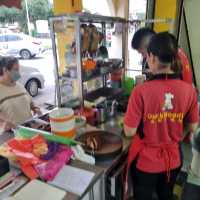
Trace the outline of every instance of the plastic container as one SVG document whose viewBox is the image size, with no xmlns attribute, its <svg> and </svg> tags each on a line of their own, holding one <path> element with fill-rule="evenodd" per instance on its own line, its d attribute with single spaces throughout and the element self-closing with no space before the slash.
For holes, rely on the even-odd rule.
<svg viewBox="0 0 200 200">
<path fill-rule="evenodd" d="M 84 117 L 85 115 L 85 117 L 87 121 L 87 123 L 89 123 L 91 125 L 95 125 L 95 114 L 94 109 L 90 108 L 84 108 L 84 110 L 83 108 L 81 112 Z"/>
<path fill-rule="evenodd" d="M 143 84 L 145 82 L 146 78 L 146 76 L 144 75 L 139 75 L 135 76 L 135 85 Z"/>
<path fill-rule="evenodd" d="M 124 94 L 129 96 L 131 94 L 132 90 L 133 89 L 135 84 L 134 79 L 129 77 L 125 77 L 122 82 L 122 86 L 125 92 L 126 93 Z"/>
<path fill-rule="evenodd" d="M 57 135 L 65 137 L 72 138 L 75 136 L 75 120 L 74 111 L 70 108 L 56 108 L 58 109 L 54 109 L 49 115 L 51 128 L 52 133 L 56 134 Z"/>
<path fill-rule="evenodd" d="M 94 70 L 96 67 L 96 62 L 94 60 L 90 59 L 89 59 L 87 60 L 86 60 L 82 62 L 83 68 L 83 69 L 87 71 Z"/>
</svg>

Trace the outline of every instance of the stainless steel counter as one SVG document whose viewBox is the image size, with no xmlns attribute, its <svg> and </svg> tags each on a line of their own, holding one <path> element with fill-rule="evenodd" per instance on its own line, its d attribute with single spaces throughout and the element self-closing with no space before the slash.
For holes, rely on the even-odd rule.
<svg viewBox="0 0 200 200">
<path fill-rule="evenodd" d="M 87 170 L 92 172 L 96 174 L 95 175 L 85 192 L 80 196 L 73 194 L 68 192 L 65 199 L 68 200 L 73 200 L 82 199 L 86 200 L 87 199 L 104 200 L 105 198 L 105 175 L 109 170 L 112 166 L 114 164 L 120 159 L 122 154 L 124 154 L 124 152 L 127 152 L 129 144 L 130 144 L 130 140 L 126 139 L 123 135 L 121 135 L 122 131 L 122 129 L 118 124 L 122 117 L 122 115 L 119 115 L 114 118 L 113 118 L 102 124 L 97 127 L 88 126 L 87 125 L 86 130 L 94 130 L 99 129 L 103 130 L 108 131 L 121 136 L 122 137 L 123 143 L 123 149 L 122 153 L 112 160 L 111 161 L 98 163 L 95 166 L 84 163 L 76 160 L 71 162 L 70 165 L 71 165 L 78 168 Z M 14 137 L 13 133 L 8 132 L 2 135 L 0 135 L 0 144 L 4 143 L 8 140 Z M 96 187 L 96 192 L 95 190 Z"/>
</svg>

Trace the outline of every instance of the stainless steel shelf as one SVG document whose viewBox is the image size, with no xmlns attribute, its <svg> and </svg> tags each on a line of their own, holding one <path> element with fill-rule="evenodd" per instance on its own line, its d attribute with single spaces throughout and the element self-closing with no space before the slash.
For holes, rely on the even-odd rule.
<svg viewBox="0 0 200 200">
<path fill-rule="evenodd" d="M 104 97 L 109 100 L 109 99 L 113 99 L 119 97 L 121 97 L 119 96 L 123 93 L 123 89 L 116 89 L 107 87 L 104 87 L 100 88 L 91 92 L 90 92 L 86 94 L 84 99 L 88 100 L 88 101 L 92 102 L 99 98 L 100 97 Z"/>
<path fill-rule="evenodd" d="M 96 78 L 104 76 L 116 71 L 124 68 L 125 67 L 121 67 L 119 68 L 114 68 L 110 69 L 105 72 L 99 72 L 101 71 L 95 72 L 94 73 L 94 74 L 88 77 L 84 77 L 83 80 L 83 82 L 86 82 Z"/>
</svg>

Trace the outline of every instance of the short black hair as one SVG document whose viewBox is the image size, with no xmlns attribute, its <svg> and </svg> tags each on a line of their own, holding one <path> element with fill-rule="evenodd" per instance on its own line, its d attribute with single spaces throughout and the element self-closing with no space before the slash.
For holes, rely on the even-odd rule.
<svg viewBox="0 0 200 200">
<path fill-rule="evenodd" d="M 98 55 L 101 56 L 103 55 L 104 56 L 107 58 L 108 56 L 108 49 L 104 46 L 100 46 L 98 50 Z"/>
<path fill-rule="evenodd" d="M 152 37 L 150 41 L 149 45 L 147 49 L 148 54 L 152 53 L 153 55 L 158 57 L 159 61 L 164 64 L 172 64 L 177 59 L 178 47 L 177 41 L 175 37 L 171 34 L 167 32 L 160 32 Z"/>
<path fill-rule="evenodd" d="M 14 57 L 10 56 L 1 56 L 0 59 L 0 76 L 2 76 L 4 72 L 4 70 L 8 70 L 10 71 L 13 67 L 14 64 L 18 63 L 18 59 Z"/>
<path fill-rule="evenodd" d="M 133 36 L 131 44 L 132 48 L 138 50 L 140 47 L 142 42 L 145 37 L 152 36 L 156 34 L 155 31 L 149 28 L 145 27 L 146 28 L 141 28 L 135 32 L 134 36 Z"/>
</svg>

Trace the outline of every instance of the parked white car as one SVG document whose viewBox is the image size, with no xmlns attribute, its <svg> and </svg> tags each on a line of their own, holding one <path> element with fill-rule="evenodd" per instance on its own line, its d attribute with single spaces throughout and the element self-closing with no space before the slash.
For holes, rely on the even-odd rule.
<svg viewBox="0 0 200 200">
<path fill-rule="evenodd" d="M 44 49 L 41 42 L 38 40 L 30 36 L 26 35 L 22 33 L 8 33 L 4 34 L 0 34 L 0 52 L 4 53 L 4 54 L 12 56 L 19 56 L 24 59 L 29 59 L 44 52 Z"/>
<path fill-rule="evenodd" d="M 38 90 L 44 88 L 44 83 L 45 81 L 43 76 L 36 68 L 24 66 L 20 66 L 20 70 L 21 78 L 19 81 L 21 83 L 22 83 L 31 96 L 34 97 L 38 95 Z"/>
</svg>

